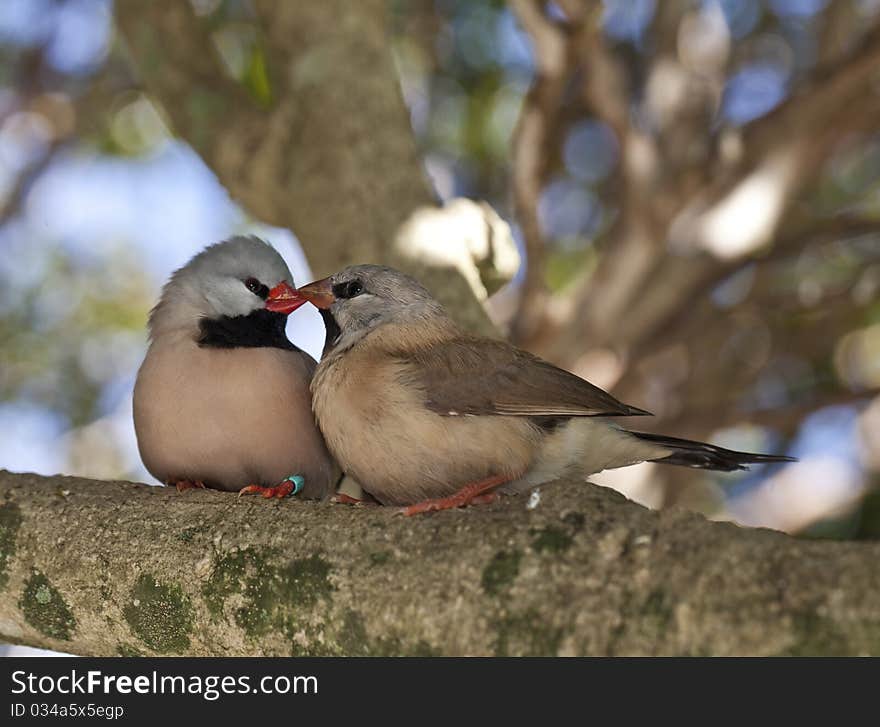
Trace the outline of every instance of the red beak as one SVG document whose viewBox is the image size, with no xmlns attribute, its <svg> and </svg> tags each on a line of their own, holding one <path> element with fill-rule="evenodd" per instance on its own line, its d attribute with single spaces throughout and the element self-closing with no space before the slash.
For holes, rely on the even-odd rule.
<svg viewBox="0 0 880 727">
<path fill-rule="evenodd" d="M 289 314 L 307 302 L 309 300 L 300 294 L 298 290 L 294 288 L 287 283 L 283 281 L 270 290 L 265 305 L 265 309 L 274 312 Z"/>
</svg>

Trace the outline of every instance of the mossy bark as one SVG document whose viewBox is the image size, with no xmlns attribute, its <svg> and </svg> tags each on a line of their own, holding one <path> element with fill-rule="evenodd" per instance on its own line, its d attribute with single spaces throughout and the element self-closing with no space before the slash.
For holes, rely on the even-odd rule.
<svg viewBox="0 0 880 727">
<path fill-rule="evenodd" d="M 527 510 L 525 498 L 507 498 L 497 504 L 406 519 L 389 508 L 363 508 L 294 500 L 270 501 L 211 491 L 177 491 L 138 484 L 0 473 L 0 640 L 83 654 L 297 655 L 450 654 L 880 654 L 880 544 L 800 540 L 772 531 L 743 529 L 682 511 L 651 512 L 607 489 L 565 481 L 543 488 L 538 506 Z"/>
</svg>

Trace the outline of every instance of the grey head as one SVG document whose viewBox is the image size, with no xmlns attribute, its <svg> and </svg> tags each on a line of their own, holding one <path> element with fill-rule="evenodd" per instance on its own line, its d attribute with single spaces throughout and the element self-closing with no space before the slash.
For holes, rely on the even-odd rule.
<svg viewBox="0 0 880 727">
<path fill-rule="evenodd" d="M 331 349 L 336 353 L 349 348 L 366 335 L 380 327 L 396 323 L 419 326 L 428 323 L 441 322 L 451 324 L 443 308 L 419 282 L 405 273 L 386 266 L 365 264 L 348 267 L 327 278 L 300 288 L 299 292 L 321 310 L 327 329 L 327 350 Z"/>
<path fill-rule="evenodd" d="M 292 276 L 282 256 L 266 242 L 254 236 L 236 236 L 206 248 L 173 274 L 163 289 L 160 301 L 152 311 L 149 324 L 151 337 L 154 341 L 165 332 L 180 331 L 198 338 L 206 322 L 240 321 L 239 329 L 247 330 L 250 316 L 258 323 L 264 318 L 275 321 L 275 316 L 283 323 L 285 317 L 265 310 L 265 302 L 270 290 L 282 282 L 292 283 Z"/>
</svg>

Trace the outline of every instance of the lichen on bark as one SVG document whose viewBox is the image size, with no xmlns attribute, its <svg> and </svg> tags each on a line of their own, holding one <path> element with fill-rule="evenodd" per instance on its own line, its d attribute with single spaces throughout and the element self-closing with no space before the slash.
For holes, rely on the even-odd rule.
<svg viewBox="0 0 880 727">
<path fill-rule="evenodd" d="M 76 620 L 59 590 L 55 588 L 44 574 L 35 570 L 26 582 L 19 601 L 19 606 L 26 621 L 41 633 L 49 637 L 62 640 L 70 640 L 72 633 L 76 626 Z"/>
<path fill-rule="evenodd" d="M 0 588 L 4 587 L 8 581 L 7 570 L 8 561 L 15 555 L 18 531 L 22 522 L 20 508 L 14 503 L 8 502 L 0 506 Z"/>
<path fill-rule="evenodd" d="M 142 574 L 137 579 L 130 593 L 129 601 L 123 606 L 123 614 L 134 635 L 150 648 L 159 653 L 184 652 L 189 645 L 189 637 L 193 624 L 193 610 L 189 598 L 178 584 L 162 582 L 150 574 Z"/>
</svg>

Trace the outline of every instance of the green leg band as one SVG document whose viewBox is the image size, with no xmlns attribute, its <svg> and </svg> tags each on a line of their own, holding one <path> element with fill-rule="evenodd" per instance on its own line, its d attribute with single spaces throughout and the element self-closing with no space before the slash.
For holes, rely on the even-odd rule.
<svg viewBox="0 0 880 727">
<path fill-rule="evenodd" d="M 285 480 L 290 482 L 295 486 L 291 494 L 292 495 L 297 495 L 303 490 L 305 481 L 303 476 L 299 475 L 292 475 L 285 478 Z"/>
</svg>

